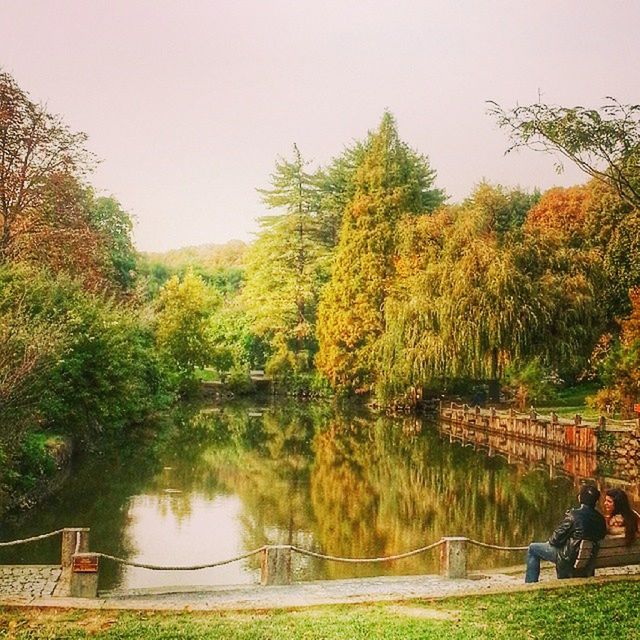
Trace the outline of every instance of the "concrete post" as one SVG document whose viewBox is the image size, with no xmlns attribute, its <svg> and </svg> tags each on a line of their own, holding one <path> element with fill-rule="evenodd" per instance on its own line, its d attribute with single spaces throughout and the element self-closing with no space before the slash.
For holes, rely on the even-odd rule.
<svg viewBox="0 0 640 640">
<path fill-rule="evenodd" d="M 71 578 L 73 559 L 73 555 L 77 552 L 86 552 L 89 548 L 89 528 L 65 528 L 62 533 L 61 550 L 61 564 L 60 593 L 68 592 Z"/>
<path fill-rule="evenodd" d="M 288 585 L 292 583 L 291 557 L 291 548 L 288 546 L 268 546 L 262 551 L 261 568 L 261 586 L 276 585 Z"/>
<path fill-rule="evenodd" d="M 78 553 L 73 555 L 73 560 L 69 594 L 72 597 L 85 598 L 97 598 L 98 580 L 99 556 L 94 553 Z"/>
<path fill-rule="evenodd" d="M 443 537 L 444 544 L 441 548 L 441 576 L 452 579 L 467 577 L 467 550 L 466 546 L 468 539 L 464 537 Z"/>
</svg>

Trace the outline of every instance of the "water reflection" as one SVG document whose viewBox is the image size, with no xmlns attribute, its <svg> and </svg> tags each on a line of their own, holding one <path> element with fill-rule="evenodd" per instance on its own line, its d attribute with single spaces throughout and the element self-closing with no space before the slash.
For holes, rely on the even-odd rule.
<svg viewBox="0 0 640 640">
<path fill-rule="evenodd" d="M 575 490 L 573 479 L 563 476 L 552 477 L 543 469 L 508 464 L 506 460 L 452 442 L 433 425 L 415 418 L 393 419 L 371 415 L 364 409 L 351 406 L 336 408 L 328 404 L 300 405 L 289 403 L 258 407 L 239 404 L 187 406 L 176 412 L 159 437 L 143 432 L 136 443 L 117 447 L 108 455 L 82 459 L 67 487 L 45 507 L 3 525 L 2 539 L 11 539 L 70 525 L 91 526 L 91 548 L 135 561 L 154 564 L 191 565 L 227 559 L 267 544 L 289 543 L 333 555 L 352 557 L 380 557 L 418 548 L 447 535 L 462 535 L 505 545 L 522 545 L 533 539 L 545 539 L 565 508 L 572 503 Z M 227 584 L 257 582 L 259 561 L 256 557 L 230 565 L 196 572 L 153 572 L 104 562 L 100 588 L 196 584 Z M 386 564 L 364 565 L 339 564 L 295 556 L 294 567 L 297 579 L 436 572 L 437 552 Z M 0 562 L 54 562 L 58 554 L 58 541 L 2 550 Z M 471 563 L 488 567 L 520 562 L 520 555 L 476 550 Z"/>
</svg>

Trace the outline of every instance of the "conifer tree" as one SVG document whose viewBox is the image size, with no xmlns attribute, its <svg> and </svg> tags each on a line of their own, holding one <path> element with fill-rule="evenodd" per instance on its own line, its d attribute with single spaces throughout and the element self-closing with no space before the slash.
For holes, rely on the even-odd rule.
<svg viewBox="0 0 640 640">
<path fill-rule="evenodd" d="M 425 157 L 416 153 L 400 140 L 393 116 L 386 112 L 377 131 L 370 134 L 362 157 L 355 171 L 351 198 L 345 208 L 331 279 L 323 294 L 319 310 L 318 325 L 319 349 L 317 364 L 335 389 L 364 392 L 370 389 L 374 380 L 373 348 L 383 329 L 385 299 L 395 273 L 394 261 L 396 250 L 395 233 L 397 224 L 405 216 L 419 214 L 435 209 L 444 199 L 442 191 L 433 188 L 435 174 Z"/>
<path fill-rule="evenodd" d="M 279 210 L 279 214 L 263 217 L 260 221 L 262 231 L 250 251 L 247 261 L 246 283 L 243 293 L 243 303 L 256 334 L 269 342 L 272 352 L 267 367 L 271 374 L 283 376 L 310 372 L 316 347 L 315 328 L 317 303 L 320 289 L 327 279 L 326 270 L 327 246 L 323 239 L 322 222 L 319 216 L 319 194 L 315 177 L 306 170 L 306 163 L 294 144 L 293 159 L 277 161 L 270 189 L 259 190 L 267 207 Z"/>
</svg>

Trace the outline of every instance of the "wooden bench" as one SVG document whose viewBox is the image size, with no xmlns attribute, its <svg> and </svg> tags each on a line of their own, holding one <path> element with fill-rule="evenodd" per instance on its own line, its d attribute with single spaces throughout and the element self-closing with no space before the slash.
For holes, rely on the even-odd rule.
<svg viewBox="0 0 640 640">
<path fill-rule="evenodd" d="M 597 569 L 640 564 L 640 539 L 638 539 L 631 545 L 627 545 L 623 535 L 607 536 L 600 542 L 600 547 L 596 558 L 594 567 Z M 591 543 L 588 541 L 583 541 L 576 562 L 576 567 L 578 567 L 580 562 L 585 562 L 591 557 Z"/>
</svg>

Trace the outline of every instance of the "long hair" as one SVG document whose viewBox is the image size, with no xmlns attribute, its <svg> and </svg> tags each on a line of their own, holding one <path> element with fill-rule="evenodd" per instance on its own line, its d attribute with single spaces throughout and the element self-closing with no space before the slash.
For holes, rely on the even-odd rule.
<svg viewBox="0 0 640 640">
<path fill-rule="evenodd" d="M 606 495 L 612 498 L 614 505 L 612 515 L 621 515 L 624 521 L 625 537 L 626 543 L 629 545 L 635 541 L 638 533 L 638 516 L 632 509 L 626 492 L 619 488 L 606 490 Z"/>
</svg>

